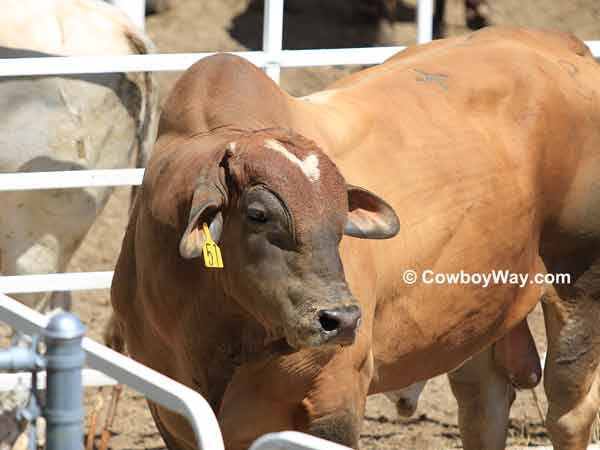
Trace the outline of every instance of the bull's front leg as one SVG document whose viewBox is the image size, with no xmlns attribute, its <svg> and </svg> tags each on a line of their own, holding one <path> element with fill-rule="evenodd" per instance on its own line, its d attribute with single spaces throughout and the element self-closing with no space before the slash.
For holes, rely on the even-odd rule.
<svg viewBox="0 0 600 450">
<path fill-rule="evenodd" d="M 356 354 L 349 347 L 336 350 L 332 356 L 330 351 L 312 350 L 299 352 L 263 363 L 239 367 L 227 387 L 222 400 L 218 416 L 227 450 L 246 450 L 255 439 L 266 433 L 287 430 L 297 430 L 357 449 L 368 389 L 373 371 L 372 355 L 369 351 L 366 356 L 356 359 Z"/>
<path fill-rule="evenodd" d="M 360 432 L 365 410 L 367 394 L 373 371 L 373 361 L 372 352 L 369 353 L 361 360 L 356 370 L 351 370 L 347 367 L 337 367 L 336 363 L 323 369 L 315 381 L 314 385 L 302 403 L 308 419 L 308 432 L 316 436 L 354 448 L 359 448 Z"/>
</svg>

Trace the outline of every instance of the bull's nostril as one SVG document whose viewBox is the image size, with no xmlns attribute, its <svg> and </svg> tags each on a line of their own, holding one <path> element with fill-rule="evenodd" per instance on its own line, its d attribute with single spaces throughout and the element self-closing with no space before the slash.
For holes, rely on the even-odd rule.
<svg viewBox="0 0 600 450">
<path fill-rule="evenodd" d="M 329 314 L 325 311 L 321 311 L 319 314 L 319 322 L 322 327 L 325 331 L 330 332 L 335 330 L 339 327 L 340 323 L 339 319 Z"/>
<path fill-rule="evenodd" d="M 357 335 L 361 314 L 360 307 L 353 305 L 346 305 L 333 309 L 319 311 L 317 317 L 320 328 L 325 338 L 328 343 L 344 345 L 350 345 L 354 342 Z"/>
</svg>

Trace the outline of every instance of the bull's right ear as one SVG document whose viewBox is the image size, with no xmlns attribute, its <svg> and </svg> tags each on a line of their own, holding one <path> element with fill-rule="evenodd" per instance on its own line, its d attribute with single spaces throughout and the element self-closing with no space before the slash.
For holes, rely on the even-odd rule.
<svg viewBox="0 0 600 450">
<path fill-rule="evenodd" d="M 394 237 L 399 232 L 400 226 L 400 222 L 393 208 L 381 198 L 367 190 L 353 185 L 347 185 L 349 210 L 347 220 L 344 231 L 344 234 L 349 236 L 366 239 L 386 239 Z"/>
</svg>

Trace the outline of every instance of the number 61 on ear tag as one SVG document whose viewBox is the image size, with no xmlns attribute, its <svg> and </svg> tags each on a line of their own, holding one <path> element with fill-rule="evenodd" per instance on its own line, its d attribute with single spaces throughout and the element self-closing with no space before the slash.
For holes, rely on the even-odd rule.
<svg viewBox="0 0 600 450">
<path fill-rule="evenodd" d="M 220 249 L 217 244 L 213 241 L 208 227 L 206 223 L 203 224 L 203 229 L 205 236 L 205 242 L 202 249 L 205 263 L 205 266 L 209 268 L 222 268 L 224 267 Z"/>
</svg>

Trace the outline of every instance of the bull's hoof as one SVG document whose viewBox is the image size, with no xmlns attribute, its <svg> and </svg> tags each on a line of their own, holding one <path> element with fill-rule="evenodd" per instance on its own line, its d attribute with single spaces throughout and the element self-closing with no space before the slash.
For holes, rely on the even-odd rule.
<svg viewBox="0 0 600 450">
<path fill-rule="evenodd" d="M 146 15 L 159 14 L 164 12 L 172 8 L 175 0 L 146 0 Z"/>
<path fill-rule="evenodd" d="M 16 410 L 11 410 L 0 413 L 0 448 L 11 449 L 25 428 L 25 423 L 17 419 L 16 414 Z"/>
<path fill-rule="evenodd" d="M 400 398 L 396 403 L 396 408 L 397 412 L 400 417 L 408 418 L 414 415 L 418 406 L 408 398 Z"/>
<path fill-rule="evenodd" d="M 466 23 L 467 27 L 471 30 L 477 30 L 484 27 L 489 26 L 489 21 L 481 14 L 476 13 L 471 15 L 467 15 Z"/>
</svg>

